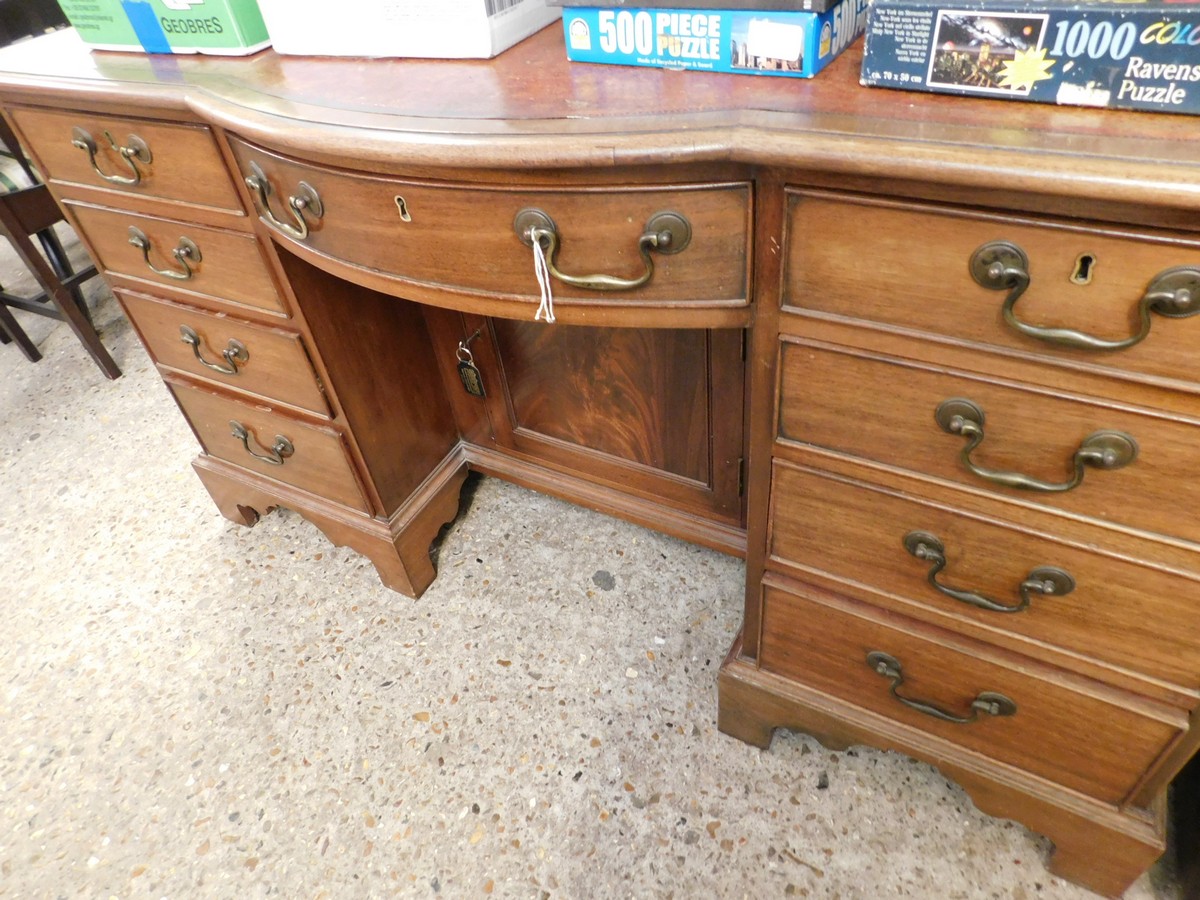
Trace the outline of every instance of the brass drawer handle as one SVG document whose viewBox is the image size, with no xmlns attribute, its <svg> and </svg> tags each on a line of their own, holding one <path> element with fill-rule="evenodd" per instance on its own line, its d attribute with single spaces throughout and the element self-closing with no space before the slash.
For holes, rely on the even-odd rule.
<svg viewBox="0 0 1200 900">
<path fill-rule="evenodd" d="M 977 283 L 988 289 L 1009 291 L 1002 307 L 1003 317 L 1009 326 L 1021 333 L 1046 342 L 1079 349 L 1098 351 L 1122 350 L 1137 344 L 1148 336 L 1151 326 L 1151 312 L 1171 318 L 1186 318 L 1200 313 L 1200 266 L 1179 266 L 1165 269 L 1151 280 L 1137 306 L 1140 328 L 1136 334 L 1121 340 L 1106 340 L 1077 330 L 1035 326 L 1018 319 L 1014 306 L 1030 285 L 1028 257 L 1020 247 L 1008 241 L 993 241 L 978 247 L 970 261 L 970 271 Z"/>
<path fill-rule="evenodd" d="M 152 161 L 152 154 L 146 142 L 137 135 L 132 134 L 128 136 L 126 145 L 118 147 L 115 140 L 109 132 L 102 132 L 110 146 L 128 166 L 132 173 L 128 176 L 116 174 L 108 174 L 101 170 L 96 159 L 97 143 L 88 131 L 77 126 L 72 129 L 72 146 L 86 152 L 90 164 L 95 173 L 104 180 L 111 183 L 130 186 L 140 184 L 143 175 L 137 164 L 149 165 Z"/>
<path fill-rule="evenodd" d="M 942 402 L 935 411 L 935 419 L 944 432 L 967 437 L 967 442 L 960 453 L 960 459 L 965 467 L 974 474 L 990 482 L 1004 486 L 1034 491 L 1053 493 L 1069 491 L 1081 484 L 1086 466 L 1104 470 L 1115 470 L 1132 463 L 1138 455 L 1138 445 L 1132 436 L 1123 432 L 1108 430 L 1098 431 L 1084 438 L 1073 455 L 1073 476 L 1066 482 L 1047 482 L 1018 473 L 993 470 L 980 466 L 971 460 L 970 455 L 982 442 L 985 436 L 983 428 L 984 411 L 969 399 L 951 398 Z"/>
<path fill-rule="evenodd" d="M 180 326 L 181 341 L 192 347 L 195 358 L 203 365 L 217 372 L 227 375 L 235 376 L 239 374 L 239 363 L 243 364 L 248 361 L 249 355 L 246 346 L 240 341 L 236 339 L 230 339 L 225 350 L 221 354 L 225 360 L 225 364 L 211 362 L 203 358 L 200 347 L 202 341 L 194 328 L 186 324 Z"/>
<path fill-rule="evenodd" d="M 1032 569 L 1018 587 L 1020 598 L 1017 604 L 1007 604 L 988 598 L 977 592 L 953 588 L 939 582 L 936 577 L 947 565 L 944 544 L 938 537 L 927 532 L 913 531 L 904 536 L 903 542 L 908 554 L 932 564 L 927 576 L 928 583 L 943 594 L 955 600 L 989 611 L 1005 613 L 1021 612 L 1030 606 L 1033 594 L 1048 596 L 1061 596 L 1071 593 L 1075 586 L 1075 580 L 1069 573 L 1056 567 L 1042 566 Z"/>
<path fill-rule="evenodd" d="M 870 651 L 866 657 L 867 665 L 878 674 L 891 680 L 890 692 L 894 698 L 907 707 L 940 720 L 955 724 L 969 724 L 976 721 L 981 714 L 998 717 L 1016 715 L 1017 704 L 1005 695 L 990 691 L 980 692 L 970 704 L 970 715 L 959 716 L 928 702 L 904 697 L 897 691 L 904 682 L 901 664 L 895 657 L 881 651 Z"/>
<path fill-rule="evenodd" d="M 626 279 L 604 274 L 582 275 L 569 275 L 558 270 L 555 262 L 560 240 L 556 225 L 547 213 L 535 208 L 527 208 L 518 212 L 514 220 L 514 230 L 524 245 L 532 247 L 535 242 L 543 247 L 549 274 L 566 284 L 591 290 L 606 291 L 622 291 L 635 289 L 649 282 L 655 270 L 651 250 L 666 255 L 682 252 L 691 240 L 691 227 L 687 219 L 678 213 L 662 212 L 655 214 L 647 221 L 644 233 L 638 238 L 638 248 L 645 270 L 636 278 Z"/>
<path fill-rule="evenodd" d="M 322 218 L 324 210 L 323 204 L 315 188 L 303 181 L 299 182 L 296 193 L 287 198 L 288 211 L 295 223 L 294 225 L 280 220 L 272 212 L 269 199 L 274 190 L 263 169 L 255 162 L 249 162 L 251 175 L 244 178 L 245 184 L 255 195 L 259 211 L 263 218 L 275 227 L 289 236 L 299 240 L 305 240 L 309 234 L 309 226 L 306 213 L 318 221 Z"/>
<path fill-rule="evenodd" d="M 154 273 L 160 276 L 176 280 L 185 281 L 192 279 L 195 274 L 190 264 L 201 262 L 202 256 L 198 245 L 186 236 L 180 237 L 177 245 L 170 253 L 182 269 L 160 269 L 153 264 L 150 258 L 151 242 L 145 233 L 135 226 L 130 226 L 128 230 L 128 243 L 141 250 L 146 266 Z"/>
<path fill-rule="evenodd" d="M 246 426 L 232 419 L 229 423 L 233 437 L 240 441 L 248 454 L 258 460 L 271 465 L 283 465 L 286 458 L 291 457 L 295 452 L 293 443 L 284 436 L 276 435 L 274 443 L 266 455 L 256 453 L 249 445 L 249 432 Z"/>
</svg>

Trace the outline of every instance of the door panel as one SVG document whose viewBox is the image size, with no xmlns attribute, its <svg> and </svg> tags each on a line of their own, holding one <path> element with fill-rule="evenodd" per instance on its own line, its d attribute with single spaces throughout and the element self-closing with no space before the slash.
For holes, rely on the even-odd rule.
<svg viewBox="0 0 1200 900">
<path fill-rule="evenodd" d="M 485 380 L 497 383 L 488 398 L 499 446 L 624 490 L 724 522 L 740 523 L 739 475 L 742 452 L 743 370 L 740 330 L 666 329 L 612 329 L 493 319 L 485 323 L 498 379 L 484 371 Z"/>
</svg>

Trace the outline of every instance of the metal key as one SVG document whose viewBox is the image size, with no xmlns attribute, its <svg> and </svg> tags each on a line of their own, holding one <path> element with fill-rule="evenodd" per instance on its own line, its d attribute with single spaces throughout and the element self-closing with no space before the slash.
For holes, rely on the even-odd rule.
<svg viewBox="0 0 1200 900">
<path fill-rule="evenodd" d="M 464 388 L 469 395 L 482 398 L 486 396 L 480 371 L 474 362 L 473 357 L 467 345 L 472 340 L 479 334 L 478 330 L 472 337 L 460 342 L 457 349 L 456 354 L 458 361 L 458 373 Z"/>
</svg>

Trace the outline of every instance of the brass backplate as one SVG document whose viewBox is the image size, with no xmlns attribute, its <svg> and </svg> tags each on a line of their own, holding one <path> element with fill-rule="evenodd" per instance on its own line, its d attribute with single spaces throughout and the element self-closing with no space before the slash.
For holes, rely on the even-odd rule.
<svg viewBox="0 0 1200 900">
<path fill-rule="evenodd" d="M 646 225 L 646 233 L 650 233 L 669 236 L 667 240 L 661 240 L 655 248 L 657 252 L 667 255 L 681 252 L 689 245 L 692 233 L 690 223 L 682 216 L 673 212 L 659 212 L 650 217 Z"/>
<path fill-rule="evenodd" d="M 964 398 L 950 398 L 940 403 L 935 412 L 935 419 L 943 431 L 954 434 L 959 432 L 952 424 L 956 418 L 974 423 L 978 426 L 982 427 L 985 418 L 983 410 L 974 402 Z"/>
<path fill-rule="evenodd" d="M 1172 295 L 1172 302 L 1155 302 L 1152 307 L 1156 313 L 1168 317 L 1184 318 L 1200 313 L 1200 268 L 1192 266 L 1179 266 L 1167 269 L 1159 273 L 1147 288 L 1147 293 L 1163 293 Z"/>
<path fill-rule="evenodd" d="M 1032 569 L 1028 576 L 1028 580 L 1048 585 L 1050 589 L 1041 592 L 1049 596 L 1061 596 L 1071 593 L 1076 585 L 1075 579 L 1067 572 L 1059 568 L 1050 566 L 1043 566 Z"/>
<path fill-rule="evenodd" d="M 513 227 L 517 235 L 526 246 L 532 247 L 533 243 L 532 233 L 535 229 L 557 233 L 556 225 L 549 215 L 539 209 L 533 208 L 524 208 L 518 212 L 514 218 Z"/>
<path fill-rule="evenodd" d="M 1093 433 L 1085 438 L 1080 446 L 1080 450 L 1100 451 L 1101 459 L 1093 464 L 1100 468 L 1110 470 L 1121 468 L 1133 462 L 1138 454 L 1138 445 L 1130 435 L 1118 431 L 1104 430 Z"/>
<path fill-rule="evenodd" d="M 913 531 L 906 534 L 903 539 L 904 547 L 909 554 L 919 559 L 926 558 L 925 554 L 922 554 L 921 549 L 931 550 L 939 555 L 944 556 L 945 549 L 942 541 L 933 534 L 922 531 Z"/>
<path fill-rule="evenodd" d="M 979 247 L 972 256 L 969 263 L 970 272 L 974 280 L 983 287 L 994 290 L 1006 289 L 1011 285 L 999 274 L 1008 269 L 1015 268 L 1028 272 L 1029 264 L 1027 255 L 1020 247 L 1010 241 L 996 240 L 987 243 Z"/>
</svg>

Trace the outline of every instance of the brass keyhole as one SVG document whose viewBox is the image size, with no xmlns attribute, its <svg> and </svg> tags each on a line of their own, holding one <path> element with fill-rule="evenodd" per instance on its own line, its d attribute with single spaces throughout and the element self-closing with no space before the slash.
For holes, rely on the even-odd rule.
<svg viewBox="0 0 1200 900">
<path fill-rule="evenodd" d="M 1090 253 L 1083 253 L 1078 256 L 1076 260 L 1073 272 L 1069 279 L 1073 284 L 1084 285 L 1090 284 L 1096 267 L 1098 262 L 1094 254 Z"/>
<path fill-rule="evenodd" d="M 405 198 L 402 196 L 397 195 L 394 199 L 398 209 L 401 220 L 405 222 L 411 222 L 411 215 L 409 212 Z"/>
</svg>

